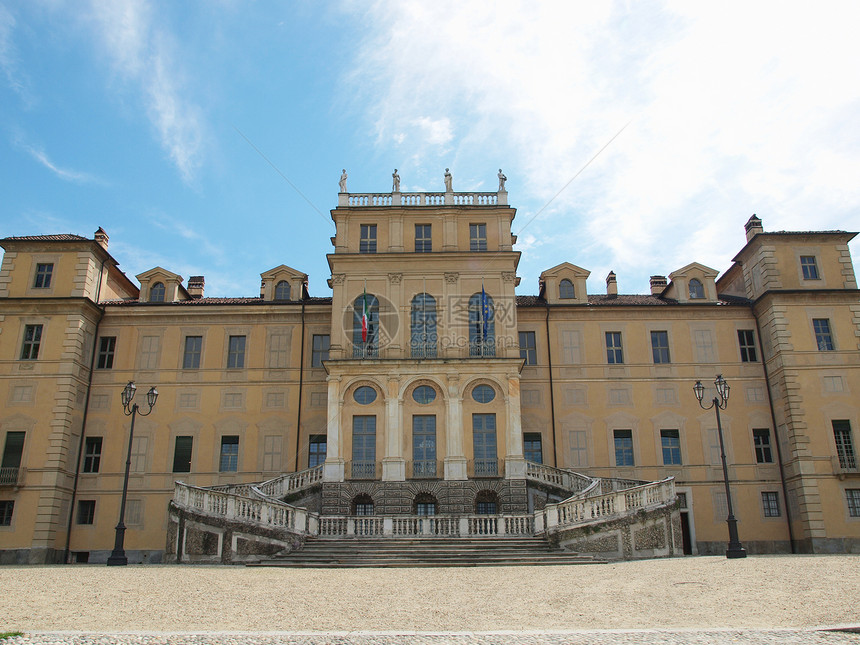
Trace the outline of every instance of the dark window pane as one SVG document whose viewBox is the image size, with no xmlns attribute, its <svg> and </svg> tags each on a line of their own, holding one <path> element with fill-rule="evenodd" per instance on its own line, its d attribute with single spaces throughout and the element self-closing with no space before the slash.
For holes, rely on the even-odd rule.
<svg viewBox="0 0 860 645">
<path fill-rule="evenodd" d="M 173 473 L 187 472 L 191 472 L 191 463 L 192 455 L 193 437 L 189 436 L 177 436 L 175 442 L 175 446 L 173 468 Z"/>
<path fill-rule="evenodd" d="M 632 430 L 614 430 L 614 442 L 616 466 L 633 466 L 634 462 Z"/>
<path fill-rule="evenodd" d="M 99 348 L 97 362 L 97 369 L 112 369 L 116 344 L 116 337 L 101 337 L 99 343 Z"/>
<path fill-rule="evenodd" d="M 103 437 L 87 437 L 85 441 L 85 451 L 83 469 L 84 473 L 99 473 Z"/>
</svg>

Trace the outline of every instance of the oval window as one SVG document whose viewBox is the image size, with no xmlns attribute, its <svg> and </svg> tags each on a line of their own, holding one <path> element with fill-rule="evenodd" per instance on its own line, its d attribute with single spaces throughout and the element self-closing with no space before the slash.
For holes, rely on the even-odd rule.
<svg viewBox="0 0 860 645">
<path fill-rule="evenodd" d="M 495 392 L 493 388 L 484 384 L 482 384 L 475 387 L 472 392 L 472 398 L 479 403 L 488 403 L 495 398 Z"/>
<path fill-rule="evenodd" d="M 377 396 L 376 390 L 374 388 L 367 386 L 361 386 L 354 391 L 354 400 L 358 403 L 364 405 L 370 404 L 376 400 Z"/>
<path fill-rule="evenodd" d="M 436 392 L 434 388 L 426 385 L 420 385 L 413 392 L 413 399 L 420 404 L 428 404 L 434 401 L 436 397 Z"/>
</svg>

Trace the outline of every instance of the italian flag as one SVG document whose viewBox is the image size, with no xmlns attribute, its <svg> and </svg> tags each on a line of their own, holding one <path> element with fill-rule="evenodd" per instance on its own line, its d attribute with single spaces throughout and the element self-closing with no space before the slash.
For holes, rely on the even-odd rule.
<svg viewBox="0 0 860 645">
<path fill-rule="evenodd" d="M 362 338 L 362 342 L 366 342 L 368 333 L 368 316 L 366 294 L 366 286 L 362 300 L 362 315 L 361 320 Z"/>
</svg>

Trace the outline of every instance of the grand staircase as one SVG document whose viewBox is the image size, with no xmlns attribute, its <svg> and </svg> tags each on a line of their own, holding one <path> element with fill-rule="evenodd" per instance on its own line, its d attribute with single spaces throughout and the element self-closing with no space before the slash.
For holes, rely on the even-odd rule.
<svg viewBox="0 0 860 645">
<path fill-rule="evenodd" d="M 303 550 L 250 563 L 249 566 L 315 568 L 406 567 L 448 567 L 593 564 L 603 562 L 590 557 L 551 548 L 545 538 L 537 537 L 502 537 L 458 538 L 446 537 L 442 538 L 368 538 L 330 539 L 310 538 L 305 541 Z"/>
<path fill-rule="evenodd" d="M 560 500 L 532 513 L 513 515 L 437 515 L 339 516 L 323 515 L 283 501 L 301 499 L 322 485 L 322 467 L 285 475 L 263 482 L 201 488 L 176 482 L 174 499 L 169 508 L 168 559 L 178 562 L 246 563 L 251 566 L 310 567 L 395 567 L 536 565 L 597 563 L 604 561 L 575 551 L 593 552 L 614 558 L 649 557 L 679 553 L 672 514 L 677 512 L 673 478 L 653 482 L 591 477 L 530 462 L 525 475 L 529 485 L 556 492 Z"/>
</svg>

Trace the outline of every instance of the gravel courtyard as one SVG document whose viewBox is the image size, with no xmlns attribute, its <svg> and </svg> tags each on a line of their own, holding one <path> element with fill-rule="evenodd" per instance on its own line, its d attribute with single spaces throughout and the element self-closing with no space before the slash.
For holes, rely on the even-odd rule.
<svg viewBox="0 0 860 645">
<path fill-rule="evenodd" d="M 800 628 L 828 625 L 860 624 L 860 556 L 758 556 L 736 561 L 718 557 L 695 557 L 581 566 L 312 570 L 232 567 L 153 565 L 112 568 L 92 565 L 0 567 L 0 631 L 155 632 L 304 632 L 370 631 L 453 632 L 457 631 L 639 629 Z"/>
</svg>

